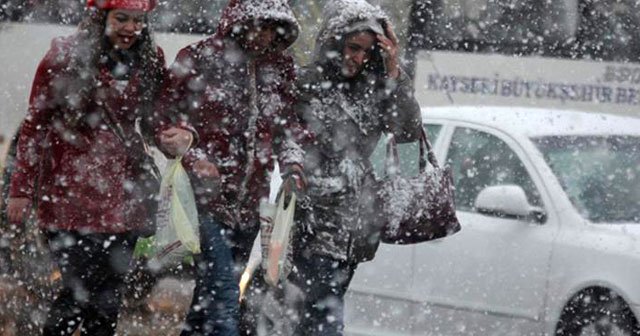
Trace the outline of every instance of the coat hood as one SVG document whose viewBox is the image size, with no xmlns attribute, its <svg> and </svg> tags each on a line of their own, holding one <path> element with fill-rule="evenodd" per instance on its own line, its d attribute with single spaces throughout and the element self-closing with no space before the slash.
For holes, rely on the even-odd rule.
<svg viewBox="0 0 640 336">
<path fill-rule="evenodd" d="M 386 23 L 388 16 L 384 13 L 380 7 L 373 6 L 364 0 L 332 0 L 325 6 L 323 18 L 325 18 L 316 39 L 315 57 L 314 58 L 317 63 L 334 63 L 338 61 L 342 52 L 342 45 L 344 36 L 351 33 L 359 31 L 371 31 L 377 34 L 384 34 Z"/>
<path fill-rule="evenodd" d="M 298 36 L 300 29 L 296 18 L 287 0 L 230 0 L 223 12 L 217 28 L 216 34 L 222 38 L 231 37 L 233 33 L 237 33 L 243 29 L 243 25 L 252 21 L 276 21 L 283 29 L 278 31 L 278 35 L 276 51 L 281 51 L 291 46 Z"/>
</svg>

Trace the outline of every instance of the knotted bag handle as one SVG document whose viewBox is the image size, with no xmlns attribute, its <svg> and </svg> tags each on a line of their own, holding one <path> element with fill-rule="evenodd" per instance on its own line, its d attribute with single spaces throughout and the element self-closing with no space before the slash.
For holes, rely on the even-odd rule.
<svg viewBox="0 0 640 336">
<path fill-rule="evenodd" d="M 419 146 L 420 150 L 419 157 L 419 171 L 421 174 L 425 172 L 427 166 L 427 162 L 431 164 L 436 169 L 440 168 L 431 144 L 427 137 L 425 130 L 421 126 L 421 135 L 419 141 Z M 393 134 L 389 134 L 387 141 L 387 145 L 385 167 L 387 175 L 390 173 L 392 168 L 395 175 L 399 169 L 399 157 L 397 147 L 397 143 Z"/>
</svg>

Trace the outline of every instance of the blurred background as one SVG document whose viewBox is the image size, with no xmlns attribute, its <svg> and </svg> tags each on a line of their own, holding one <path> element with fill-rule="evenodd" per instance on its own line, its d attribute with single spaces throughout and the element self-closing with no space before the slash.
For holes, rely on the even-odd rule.
<svg viewBox="0 0 640 336">
<path fill-rule="evenodd" d="M 391 17 L 402 42 L 416 48 L 446 50 L 532 54 L 615 61 L 628 61 L 637 62 L 640 55 L 640 14 L 638 2 L 633 0 L 565 0 L 561 1 L 531 0 L 370 0 L 372 4 L 382 6 Z M 182 0 L 178 1 L 161 1 L 154 14 L 153 24 L 156 31 L 193 34 L 211 34 L 215 28 L 221 8 L 226 4 L 227 0 Z M 81 19 L 85 1 L 79 0 L 0 0 L 0 21 L 36 22 L 74 25 Z M 315 32 L 322 15 L 322 9 L 327 1 L 290 0 L 302 27 L 302 33 L 294 48 L 299 61 L 304 64 L 308 60 Z"/>
<path fill-rule="evenodd" d="M 390 17 L 400 41 L 403 61 L 411 75 L 416 74 L 416 94 L 423 108 L 435 105 L 543 105 L 561 108 L 576 107 L 638 116 L 637 107 L 640 97 L 640 0 L 368 0 L 372 4 L 381 6 Z M 0 0 L 0 172 L 10 142 L 16 128 L 25 115 L 28 92 L 37 64 L 48 48 L 52 37 L 71 34 L 83 15 L 86 0 Z M 172 62 L 177 50 L 214 32 L 220 12 L 228 0 L 182 0 L 178 1 L 161 1 L 153 13 L 151 22 L 159 44 L 165 49 L 168 64 Z M 121 325 L 122 335 L 175 335 L 190 295 L 190 282 L 165 279 L 162 286 L 154 287 L 150 302 L 142 303 L 133 295 L 127 303 L 127 315 Z M 41 321 L 45 306 L 36 298 L 25 292 L 23 296 L 12 294 L 17 305 L 7 305 L 8 291 L 23 285 L 13 283 L 4 287 L 0 277 L 0 335 L 31 335 Z M 299 65 L 309 63 L 313 52 L 315 35 L 322 19 L 323 8 L 329 0 L 290 0 L 291 4 L 300 22 L 301 33 L 292 50 Z M 451 88 L 449 79 L 478 79 L 484 84 L 498 86 L 498 75 L 508 86 L 523 79 L 550 91 L 541 100 L 487 93 L 466 95 Z M 548 83 L 566 83 L 592 89 L 591 85 L 626 95 L 609 96 L 609 100 L 585 99 L 581 104 L 555 99 Z M 32 322 L 22 325 L 26 331 L 3 332 L 4 316 L 13 314 Z M 25 259 L 36 260 L 39 247 L 21 243 Z M 56 281 L 49 278 L 49 269 L 36 272 L 30 264 L 25 263 L 26 275 L 43 275 L 45 281 Z M 7 251 L 8 243 L 0 237 L 0 254 Z M 0 271 L 8 257 L 0 255 Z"/>
</svg>

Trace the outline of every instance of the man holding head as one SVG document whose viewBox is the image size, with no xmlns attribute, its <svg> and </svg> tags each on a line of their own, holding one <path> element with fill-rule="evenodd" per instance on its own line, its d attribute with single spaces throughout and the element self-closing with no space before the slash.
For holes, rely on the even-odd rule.
<svg viewBox="0 0 640 336">
<path fill-rule="evenodd" d="M 297 83 L 297 102 L 294 109 L 313 138 L 304 144 L 305 155 L 304 170 L 308 182 L 306 194 L 297 204 L 293 256 L 294 270 L 289 277 L 290 284 L 300 289 L 302 294 L 297 302 L 289 302 L 297 312 L 293 318 L 297 324 L 294 335 L 341 335 L 343 327 L 343 298 L 358 263 L 372 259 L 378 246 L 382 222 L 376 215 L 379 203 L 376 196 L 375 179 L 369 159 L 383 132 L 394 134 L 398 143 L 418 140 L 421 133 L 421 120 L 419 106 L 413 95 L 411 80 L 399 66 L 398 55 L 398 41 L 386 16 L 382 11 L 363 0 L 342 0 L 331 3 L 327 8 L 324 22 L 317 37 L 314 63 L 303 68 Z"/>
</svg>

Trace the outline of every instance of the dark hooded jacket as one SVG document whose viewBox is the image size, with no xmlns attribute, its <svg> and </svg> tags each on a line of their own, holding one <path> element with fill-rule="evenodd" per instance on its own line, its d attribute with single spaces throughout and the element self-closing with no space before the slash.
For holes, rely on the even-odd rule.
<svg viewBox="0 0 640 336">
<path fill-rule="evenodd" d="M 419 137 L 421 124 L 419 106 L 414 98 L 411 81 L 403 71 L 397 80 L 385 78 L 386 71 L 381 55 L 375 50 L 366 69 L 355 79 L 346 79 L 341 76 L 342 42 L 350 32 L 368 30 L 375 32 L 383 31 L 386 17 L 380 10 L 364 1 L 347 0 L 334 3 L 325 15 L 326 19 L 319 33 L 316 43 L 315 61 L 303 69 L 297 82 L 298 98 L 295 110 L 315 140 L 305 145 L 305 170 L 309 183 L 307 194 L 299 203 L 296 213 L 297 226 L 302 229 L 298 249 L 307 254 L 318 254 L 353 263 L 372 259 L 377 248 L 382 221 L 376 219 L 378 202 L 375 190 L 376 182 L 369 159 L 383 132 L 393 133 L 399 142 L 413 141 Z"/>
<path fill-rule="evenodd" d="M 212 212 L 227 225 L 242 229 L 257 228 L 259 199 L 268 196 L 269 186 L 268 173 L 273 167 L 272 155 L 277 155 L 281 167 L 296 163 L 301 164 L 302 158 L 301 148 L 296 143 L 302 133 L 291 109 L 293 98 L 292 87 L 295 75 L 292 57 L 284 51 L 297 39 L 298 24 L 286 0 L 231 0 L 223 12 L 216 33 L 208 38 L 182 49 L 171 69 L 170 79 L 162 99 L 162 108 L 172 110 L 173 114 L 183 116 L 197 129 L 200 139 L 199 145 L 185 156 L 183 162 L 189 171 L 194 162 L 200 159 L 206 159 L 216 164 L 221 175 L 221 184 L 207 186 L 206 181 L 192 179 L 198 198 L 199 211 Z M 257 58 L 251 58 L 240 47 L 237 39 L 247 22 L 268 21 L 278 23 L 278 35 L 269 52 Z"/>
</svg>

